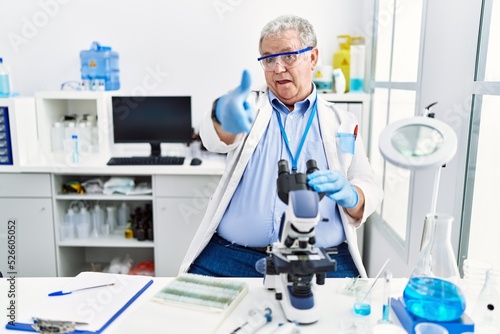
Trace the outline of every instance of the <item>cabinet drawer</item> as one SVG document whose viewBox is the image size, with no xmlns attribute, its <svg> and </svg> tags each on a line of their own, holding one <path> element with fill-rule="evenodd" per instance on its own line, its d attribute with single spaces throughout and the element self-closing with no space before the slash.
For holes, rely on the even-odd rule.
<svg viewBox="0 0 500 334">
<path fill-rule="evenodd" d="M 18 173 L 20 174 L 13 173 L 4 173 L 0 175 L 0 196 L 5 197 L 51 197 L 50 174 Z"/>
<path fill-rule="evenodd" d="M 156 196 L 179 197 L 210 197 L 214 192 L 220 179 L 220 176 L 208 175 L 170 175 L 166 176 L 155 176 L 155 187 L 154 191 Z"/>
</svg>

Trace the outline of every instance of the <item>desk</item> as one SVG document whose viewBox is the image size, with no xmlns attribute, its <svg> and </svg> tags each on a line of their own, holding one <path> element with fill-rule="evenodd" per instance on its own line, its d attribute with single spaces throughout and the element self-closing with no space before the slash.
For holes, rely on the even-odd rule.
<svg viewBox="0 0 500 334">
<path fill-rule="evenodd" d="M 370 316 L 362 317 L 354 315 L 352 311 L 353 296 L 343 293 L 343 289 L 350 283 L 351 279 L 327 279 L 325 285 L 313 287 L 316 301 L 321 313 L 321 318 L 317 323 L 300 327 L 302 334 L 315 333 L 339 333 L 340 324 L 356 320 L 365 322 L 370 326 L 374 326 L 382 315 L 382 281 L 378 282 L 373 289 L 372 312 Z M 225 320 L 215 332 L 217 334 L 228 334 L 247 320 L 248 311 L 253 308 L 260 308 L 271 307 L 273 320 L 270 324 L 260 330 L 259 334 L 271 333 L 279 323 L 286 321 L 279 302 L 274 299 L 274 291 L 269 291 L 263 287 L 262 279 L 252 278 L 254 279 L 243 279 L 249 284 L 249 293 L 244 299 Z M 17 278 L 16 296 L 17 314 L 18 319 L 31 313 L 39 300 L 49 292 L 59 290 L 61 286 L 71 278 Z M 161 277 L 156 277 L 153 284 L 121 315 L 105 330 L 102 334 L 138 334 L 137 330 L 130 321 L 138 316 L 155 293 L 170 282 L 173 278 Z M 151 314 L 141 315 L 140 333 L 191 333 L 183 326 L 169 324 L 169 315 L 166 311 L 160 319 Z M 392 296 L 400 296 L 408 279 L 393 279 L 392 288 Z M 0 283 L 0 304 L 6 306 L 8 302 L 6 278 L 1 278 Z M 26 332 L 6 330 L 3 325 L 7 323 L 5 307 L 1 307 L 4 310 L 0 316 L 3 321 L 0 332 L 13 334 Z M 390 318 L 394 323 L 399 324 L 398 320 L 392 312 Z M 192 319 L 195 323 L 197 319 Z"/>
</svg>

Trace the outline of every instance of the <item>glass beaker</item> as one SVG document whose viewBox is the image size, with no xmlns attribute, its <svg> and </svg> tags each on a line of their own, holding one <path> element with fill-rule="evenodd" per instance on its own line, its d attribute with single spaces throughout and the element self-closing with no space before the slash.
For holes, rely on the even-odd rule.
<svg viewBox="0 0 500 334">
<path fill-rule="evenodd" d="M 465 310 L 465 298 L 458 284 L 460 277 L 456 260 L 451 243 L 451 232 L 453 217 L 445 214 L 428 214 L 425 219 L 424 231 L 425 235 L 421 252 L 403 294 L 407 311 L 421 318 L 431 321 L 452 321 L 461 317 Z"/>
</svg>

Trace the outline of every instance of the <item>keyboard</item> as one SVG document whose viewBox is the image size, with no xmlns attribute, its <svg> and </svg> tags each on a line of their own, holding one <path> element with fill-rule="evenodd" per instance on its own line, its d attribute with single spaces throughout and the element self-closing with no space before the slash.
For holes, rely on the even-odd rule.
<svg viewBox="0 0 500 334">
<path fill-rule="evenodd" d="M 176 156 L 140 156 L 138 157 L 113 157 L 108 161 L 107 165 L 167 165 L 183 165 L 185 159 L 184 157 Z"/>
</svg>

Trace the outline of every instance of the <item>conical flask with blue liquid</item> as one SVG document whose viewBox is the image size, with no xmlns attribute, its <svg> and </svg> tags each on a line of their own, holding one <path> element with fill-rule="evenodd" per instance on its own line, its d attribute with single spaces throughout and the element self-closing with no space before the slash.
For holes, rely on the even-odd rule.
<svg viewBox="0 0 500 334">
<path fill-rule="evenodd" d="M 403 297 L 407 311 L 418 317 L 429 321 L 444 322 L 458 320 L 463 314 L 466 306 L 465 297 L 458 284 L 460 277 L 456 260 L 451 243 L 451 232 L 453 217 L 445 214 L 428 214 L 425 219 L 424 228 L 424 239 L 418 261 L 404 290 Z"/>
</svg>

